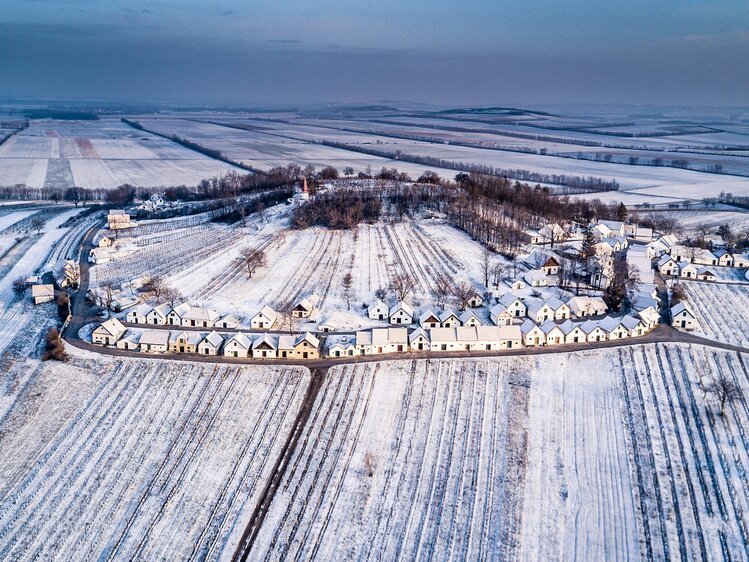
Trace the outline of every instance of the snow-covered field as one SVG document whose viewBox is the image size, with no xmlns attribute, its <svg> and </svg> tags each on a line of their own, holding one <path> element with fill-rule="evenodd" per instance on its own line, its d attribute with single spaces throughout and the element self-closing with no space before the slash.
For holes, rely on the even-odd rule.
<svg viewBox="0 0 749 562">
<path fill-rule="evenodd" d="M 724 417 L 717 415 L 714 399 L 703 395 L 698 379 L 723 371 L 749 392 L 748 356 L 678 345 L 647 345 L 604 351 L 523 358 L 394 362 L 337 367 L 329 374 L 251 554 L 257 559 L 379 559 L 426 560 L 529 559 L 534 560 L 745 559 L 749 554 L 744 515 L 749 507 L 749 487 L 744 468 L 749 462 L 749 407 L 743 399 L 730 404 Z"/>
<path fill-rule="evenodd" d="M 145 187 L 169 185 L 194 185 L 202 180 L 229 170 L 233 167 L 183 147 L 169 140 L 131 128 L 117 119 L 108 118 L 95 121 L 65 121 L 43 120 L 33 121 L 28 128 L 12 137 L 0 146 L 0 185 L 24 184 L 31 187 L 61 187 L 110 188 L 126 183 Z"/>
<path fill-rule="evenodd" d="M 730 285 L 717 283 L 686 281 L 681 283 L 686 290 L 687 300 L 698 319 L 700 327 L 696 332 L 717 341 L 749 347 L 749 285 Z"/>
<path fill-rule="evenodd" d="M 124 361 L 75 359 L 71 364 L 29 362 L 29 389 L 4 418 L 0 417 L 0 560 L 113 560 L 117 559 L 205 560 L 230 559 L 294 419 L 309 382 L 308 372 L 302 368 L 235 367 L 128 359 Z"/>
</svg>

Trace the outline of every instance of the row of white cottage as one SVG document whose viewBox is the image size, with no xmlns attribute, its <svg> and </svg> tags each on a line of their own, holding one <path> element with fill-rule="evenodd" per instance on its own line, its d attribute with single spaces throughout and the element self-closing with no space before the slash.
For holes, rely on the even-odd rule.
<svg viewBox="0 0 749 562">
<path fill-rule="evenodd" d="M 602 342 L 642 336 L 657 326 L 659 317 L 648 312 L 618 317 L 609 316 L 599 320 L 589 319 L 583 322 L 566 321 L 560 324 L 548 319 L 539 325 L 527 319 L 521 325 L 436 327 L 427 329 L 420 327 L 410 332 L 405 328 L 377 328 L 357 332 L 354 338 L 341 337 L 332 342 L 328 350 L 328 356 L 335 357 L 373 355 L 411 351 L 451 352 L 456 351 L 493 351 L 566 344 Z"/>
<path fill-rule="evenodd" d="M 240 332 L 229 334 L 221 334 L 215 331 L 208 333 L 193 331 L 170 331 L 162 329 L 150 329 L 128 330 L 119 320 L 112 318 L 93 329 L 92 340 L 95 344 L 114 346 L 120 349 L 156 353 L 188 353 L 212 356 L 222 355 L 226 357 L 243 358 L 261 358 L 316 359 L 320 357 L 320 339 L 309 332 L 297 335 L 289 334 L 263 334 L 256 337 Z"/>
</svg>

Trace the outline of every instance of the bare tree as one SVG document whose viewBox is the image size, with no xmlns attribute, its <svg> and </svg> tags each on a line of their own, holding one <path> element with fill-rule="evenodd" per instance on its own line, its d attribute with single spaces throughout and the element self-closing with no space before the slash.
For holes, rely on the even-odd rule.
<svg viewBox="0 0 749 562">
<path fill-rule="evenodd" d="M 45 226 L 45 221 L 41 216 L 36 215 L 31 218 L 31 220 L 29 224 L 32 229 L 36 231 L 38 235 Z"/>
<path fill-rule="evenodd" d="M 163 293 L 168 286 L 165 280 L 159 275 L 155 275 L 147 279 L 143 284 L 140 289 L 142 293 L 149 293 L 155 297 L 158 301 L 160 299 Z"/>
<path fill-rule="evenodd" d="M 435 283 L 435 288 L 434 292 L 435 296 L 435 300 L 438 308 L 444 308 L 449 298 L 453 291 L 451 278 L 443 274 L 437 276 Z"/>
<path fill-rule="evenodd" d="M 180 291 L 171 286 L 165 288 L 163 292 L 163 298 L 165 302 L 169 304 L 171 308 L 174 308 L 177 302 L 184 300 L 184 298 Z"/>
<path fill-rule="evenodd" d="M 351 291 L 353 284 L 353 278 L 350 272 L 347 272 L 344 276 L 342 281 L 344 290 L 343 296 L 347 306 L 347 310 L 351 310 L 351 303 L 352 295 Z"/>
<path fill-rule="evenodd" d="M 381 287 L 377 289 L 376 289 L 374 294 L 376 298 L 380 300 L 384 300 L 387 296 L 388 290 L 385 288 Z"/>
<path fill-rule="evenodd" d="M 246 271 L 248 275 L 248 279 L 251 278 L 257 269 L 264 266 L 266 262 L 266 257 L 264 251 L 252 248 L 245 248 L 235 260 L 236 265 L 240 267 Z"/>
<path fill-rule="evenodd" d="M 719 370 L 715 378 L 706 385 L 703 389 L 705 393 L 713 394 L 718 401 L 720 406 L 720 415 L 724 416 L 726 404 L 741 397 L 741 391 L 735 381 L 727 376 L 724 372 Z"/>
<path fill-rule="evenodd" d="M 354 168 L 350 166 L 347 166 L 343 168 L 343 172 L 346 177 L 351 177 L 354 173 Z"/>
<path fill-rule="evenodd" d="M 370 478 L 374 475 L 376 467 L 376 458 L 374 454 L 369 450 L 364 457 L 364 466 L 367 473 Z"/>
<path fill-rule="evenodd" d="M 282 330 L 286 329 L 290 334 L 295 332 L 298 327 L 299 319 L 295 317 L 293 313 L 294 303 L 291 301 L 287 301 L 278 306 L 276 311 L 279 316 L 279 323 Z"/>
<path fill-rule="evenodd" d="M 468 282 L 463 282 L 455 286 L 454 291 L 454 295 L 460 306 L 460 310 L 464 310 L 468 307 L 468 303 L 471 298 L 475 293 L 474 289 Z"/>
<path fill-rule="evenodd" d="M 484 285 L 488 290 L 489 286 L 490 276 L 492 269 L 492 262 L 493 254 L 488 248 L 484 248 L 482 254 L 482 259 L 481 263 L 484 280 Z"/>
<path fill-rule="evenodd" d="M 501 281 L 505 274 L 505 266 L 500 262 L 495 262 L 492 269 L 493 282 L 495 289 L 498 289 Z"/>
<path fill-rule="evenodd" d="M 28 287 L 28 284 L 25 277 L 19 276 L 14 280 L 12 284 L 12 288 L 17 297 L 21 298 L 24 296 L 25 292 Z"/>
<path fill-rule="evenodd" d="M 100 305 L 109 310 L 114 299 L 114 294 L 116 287 L 114 283 L 109 281 L 102 284 L 101 287 L 103 291 L 100 296 Z"/>
<path fill-rule="evenodd" d="M 397 273 L 391 277 L 391 288 L 395 294 L 398 300 L 403 300 L 415 289 L 415 281 L 411 276 L 405 273 Z"/>
</svg>

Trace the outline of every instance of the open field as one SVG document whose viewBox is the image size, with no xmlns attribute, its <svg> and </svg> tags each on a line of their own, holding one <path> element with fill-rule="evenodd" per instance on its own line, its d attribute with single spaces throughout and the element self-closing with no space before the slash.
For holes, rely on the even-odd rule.
<svg viewBox="0 0 749 562">
<path fill-rule="evenodd" d="M 707 283 L 692 281 L 686 281 L 681 283 L 686 290 L 687 299 L 696 315 L 700 325 L 698 332 L 711 339 L 722 342 L 733 342 L 749 348 L 749 285 L 723 285 L 719 283 Z"/>
<path fill-rule="evenodd" d="M 680 559 L 743 559 L 748 555 L 744 514 L 749 506 L 749 485 L 743 472 L 749 460 L 747 404 L 742 400 L 731 404 L 724 417 L 716 415 L 713 399 L 705 399 L 691 365 L 699 365 L 703 377 L 723 370 L 748 392 L 747 356 L 676 345 L 628 347 L 614 352 L 591 352 L 523 359 L 390 362 L 338 367 L 329 375 L 251 554 L 254 559 L 525 559 L 599 560 Z"/>
<path fill-rule="evenodd" d="M 155 361 L 109 361 L 76 359 L 71 365 L 23 363 L 28 383 L 21 397 L 0 422 L 0 558 L 9 560 L 162 559 L 224 560 L 231 556 L 302 400 L 310 377 L 304 369 L 201 366 Z"/>
<path fill-rule="evenodd" d="M 187 184 L 193 186 L 201 180 L 229 170 L 233 167 L 202 155 L 161 137 L 133 129 L 113 118 L 94 121 L 59 121 L 47 120 L 33 121 L 27 129 L 13 136 L 0 146 L 0 185 L 24 184 L 31 187 L 65 187 L 106 188 L 128 183 L 144 187 Z"/>
</svg>

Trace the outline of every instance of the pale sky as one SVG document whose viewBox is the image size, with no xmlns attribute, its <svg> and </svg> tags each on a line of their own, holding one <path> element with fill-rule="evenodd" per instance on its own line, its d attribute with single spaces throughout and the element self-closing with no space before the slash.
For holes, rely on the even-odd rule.
<svg viewBox="0 0 749 562">
<path fill-rule="evenodd" d="M 746 1 L 636 0 L 617 2 L 606 0 L 446 0 L 312 1 L 272 0 L 204 2 L 175 0 L 3 0 L 0 12 L 0 95 L 45 98 L 253 105 L 404 100 L 445 105 L 478 104 L 608 103 L 720 105 L 747 105 L 749 86 L 749 8 Z"/>
</svg>

